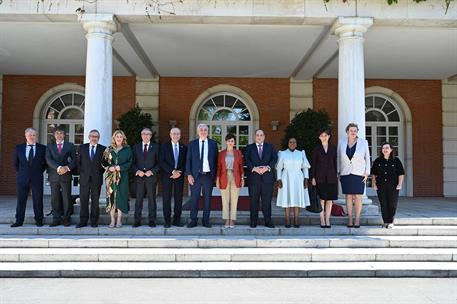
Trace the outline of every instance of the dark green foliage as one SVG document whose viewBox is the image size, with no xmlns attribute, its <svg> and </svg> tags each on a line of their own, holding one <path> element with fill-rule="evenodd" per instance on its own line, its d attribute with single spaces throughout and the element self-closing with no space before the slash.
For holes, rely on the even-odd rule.
<svg viewBox="0 0 457 304">
<path fill-rule="evenodd" d="M 282 149 L 286 149 L 288 144 L 288 139 L 292 137 L 296 138 L 297 142 L 297 149 L 301 150 L 305 150 L 309 161 L 311 158 L 311 152 L 314 146 L 320 142 L 318 131 L 324 128 L 330 129 L 332 124 L 327 112 L 323 110 L 315 111 L 308 109 L 309 110 L 297 113 L 285 130 L 285 136 L 282 141 Z"/>
<path fill-rule="evenodd" d="M 136 104 L 134 108 L 125 113 L 118 118 L 119 122 L 119 128 L 126 134 L 128 145 L 132 146 L 142 141 L 140 133 L 142 129 L 147 127 L 152 129 L 153 124 L 152 117 L 149 113 L 142 113 L 140 107 Z M 155 133 L 154 130 L 151 141 L 155 143 Z"/>
</svg>

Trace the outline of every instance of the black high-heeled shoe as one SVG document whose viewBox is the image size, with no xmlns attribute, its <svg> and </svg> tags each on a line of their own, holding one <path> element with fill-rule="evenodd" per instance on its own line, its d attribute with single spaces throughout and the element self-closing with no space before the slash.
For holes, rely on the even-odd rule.
<svg viewBox="0 0 457 304">
<path fill-rule="evenodd" d="M 285 228 L 291 228 L 291 225 L 289 224 L 285 224 Z"/>
<path fill-rule="evenodd" d="M 331 225 L 326 225 L 325 228 L 331 228 Z"/>
<path fill-rule="evenodd" d="M 326 226 L 321 224 L 320 227 L 321 228 L 326 228 Z"/>
</svg>

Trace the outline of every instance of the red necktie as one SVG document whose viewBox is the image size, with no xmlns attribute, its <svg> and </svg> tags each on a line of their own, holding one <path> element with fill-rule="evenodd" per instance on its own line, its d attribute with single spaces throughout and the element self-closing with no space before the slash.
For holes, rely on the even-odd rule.
<svg viewBox="0 0 457 304">
<path fill-rule="evenodd" d="M 144 152 L 143 150 L 144 158 L 146 161 L 148 149 L 147 148 L 148 145 L 146 143 L 144 146 Z"/>
<path fill-rule="evenodd" d="M 62 150 L 62 143 L 61 143 L 57 145 L 58 150 L 58 154 L 61 154 Z"/>
</svg>

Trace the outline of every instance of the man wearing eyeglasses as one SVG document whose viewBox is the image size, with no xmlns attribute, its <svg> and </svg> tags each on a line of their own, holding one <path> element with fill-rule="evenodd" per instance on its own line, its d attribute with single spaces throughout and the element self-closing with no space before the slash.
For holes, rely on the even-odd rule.
<svg viewBox="0 0 457 304">
<path fill-rule="evenodd" d="M 103 181 L 103 177 L 104 169 L 101 163 L 104 151 L 107 148 L 99 143 L 100 135 L 99 131 L 94 129 L 90 131 L 88 136 L 89 142 L 80 146 L 80 151 L 78 159 L 78 164 L 80 171 L 80 221 L 76 228 L 86 227 L 90 216 L 91 227 L 98 227 L 99 213 L 99 204 L 100 192 Z M 89 215 L 89 198 L 90 196 L 91 206 Z"/>
</svg>

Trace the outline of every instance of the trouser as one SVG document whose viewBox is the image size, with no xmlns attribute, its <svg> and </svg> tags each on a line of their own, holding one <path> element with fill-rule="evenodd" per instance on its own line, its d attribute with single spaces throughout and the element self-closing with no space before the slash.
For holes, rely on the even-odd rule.
<svg viewBox="0 0 457 304">
<path fill-rule="evenodd" d="M 222 218 L 225 220 L 236 220 L 237 210 L 237 206 L 240 188 L 237 188 L 235 181 L 234 175 L 232 170 L 227 170 L 227 181 L 228 181 L 226 189 L 221 189 L 222 207 Z"/>
<path fill-rule="evenodd" d="M 60 221 L 62 217 L 70 222 L 70 218 L 72 209 L 71 203 L 72 205 L 71 198 L 71 180 L 63 181 L 51 182 L 51 201 L 53 217 L 53 221 Z"/>
<path fill-rule="evenodd" d="M 173 220 L 179 220 L 181 216 L 182 210 L 183 193 L 184 179 L 185 178 L 181 177 L 177 179 L 172 179 L 168 178 L 163 180 L 163 212 L 165 223 L 170 223 L 171 219 L 171 206 L 172 192 L 174 199 L 174 211 Z"/>
<path fill-rule="evenodd" d="M 259 204 L 261 203 L 263 216 L 264 216 L 265 224 L 271 223 L 271 203 L 273 191 L 273 183 L 265 183 L 259 182 L 258 184 L 254 184 L 250 183 L 248 187 L 250 199 L 250 219 L 252 223 L 257 223 L 258 217 Z"/>
<path fill-rule="evenodd" d="M 192 221 L 196 222 L 198 213 L 198 203 L 200 196 L 202 192 L 204 201 L 203 218 L 203 223 L 209 223 L 209 220 L 211 208 L 211 196 L 214 183 L 212 176 L 209 174 L 200 174 L 196 179 L 195 177 L 194 183 L 191 187 L 191 208 L 190 217 Z"/>
<path fill-rule="evenodd" d="M 396 189 L 396 185 L 390 184 L 385 184 L 381 185 L 378 185 L 378 189 L 377 192 L 380 203 L 383 221 L 387 224 L 393 223 L 394 217 L 396 212 L 398 201 L 398 194 L 400 192 Z"/>
<path fill-rule="evenodd" d="M 94 180 L 90 176 L 88 184 L 80 184 L 80 223 L 87 224 L 89 217 L 89 195 L 91 200 L 90 213 L 90 220 L 91 224 L 98 224 L 99 216 L 99 201 L 101 188 L 101 184 L 92 181 Z"/>
<path fill-rule="evenodd" d="M 43 181 L 37 182 L 32 183 L 22 184 L 17 183 L 17 198 L 16 219 L 16 223 L 23 224 L 25 216 L 26 206 L 27 201 L 30 188 L 32 189 L 33 208 L 36 222 L 41 222 L 44 216 L 43 213 Z"/>
<path fill-rule="evenodd" d="M 156 198 L 157 178 L 158 177 L 154 176 L 149 177 L 136 177 L 135 181 L 136 183 L 136 192 L 135 215 L 135 222 L 141 222 L 141 216 L 142 212 L 144 195 L 146 190 L 148 201 L 149 223 L 155 222 L 156 218 Z"/>
</svg>

